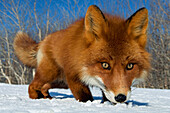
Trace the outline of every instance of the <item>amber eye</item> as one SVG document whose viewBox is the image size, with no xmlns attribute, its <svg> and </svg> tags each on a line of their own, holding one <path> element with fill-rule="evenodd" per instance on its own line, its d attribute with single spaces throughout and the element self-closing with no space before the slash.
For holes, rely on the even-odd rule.
<svg viewBox="0 0 170 113">
<path fill-rule="evenodd" d="M 134 64 L 133 63 L 129 63 L 128 65 L 127 63 L 126 69 L 128 70 L 132 70 L 134 66 Z"/>
<path fill-rule="evenodd" d="M 110 70 L 111 68 L 109 64 L 105 62 L 101 62 L 101 64 L 104 70 L 105 69 Z"/>
</svg>

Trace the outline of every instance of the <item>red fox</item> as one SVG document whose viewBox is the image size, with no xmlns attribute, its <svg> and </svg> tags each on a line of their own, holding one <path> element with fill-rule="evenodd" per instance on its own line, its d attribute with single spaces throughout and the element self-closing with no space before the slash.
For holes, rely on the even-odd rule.
<svg viewBox="0 0 170 113">
<path fill-rule="evenodd" d="M 114 16 L 107 14 L 103 13 L 97 6 L 91 5 L 88 9 L 86 13 L 85 18 L 80 19 L 72 24 L 66 29 L 58 31 L 48 35 L 44 40 L 39 43 L 37 43 L 31 39 L 28 35 L 22 32 L 18 32 L 14 40 L 14 49 L 17 56 L 25 65 L 36 68 L 35 76 L 33 80 L 29 86 L 29 97 L 33 99 L 46 98 L 52 98 L 49 94 L 48 90 L 51 88 L 70 88 L 76 100 L 81 101 L 79 102 L 93 101 L 92 95 L 89 89 L 89 86 L 95 86 L 100 88 L 102 92 L 103 96 L 103 101 L 109 101 L 113 103 L 123 103 L 127 101 L 130 97 L 131 87 L 135 81 L 144 79 L 147 75 L 150 68 L 150 55 L 145 49 L 147 38 L 147 34 L 146 34 L 148 23 L 148 12 L 146 8 L 141 8 L 129 18 L 126 20 L 118 16 Z"/>
</svg>

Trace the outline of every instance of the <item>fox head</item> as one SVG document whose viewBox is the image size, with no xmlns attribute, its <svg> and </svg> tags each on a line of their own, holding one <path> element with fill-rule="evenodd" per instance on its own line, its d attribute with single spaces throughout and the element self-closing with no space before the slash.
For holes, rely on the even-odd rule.
<svg viewBox="0 0 170 113">
<path fill-rule="evenodd" d="M 145 78 L 149 70 L 150 65 L 149 60 L 149 53 L 145 49 L 147 38 L 146 32 L 148 24 L 148 13 L 147 9 L 143 8 L 140 9 L 129 18 L 126 20 L 116 16 L 111 16 L 106 14 L 104 15 L 100 9 L 96 6 L 93 5 L 88 8 L 84 21 L 85 35 L 86 43 L 89 47 L 83 51 L 84 55 L 83 61 L 83 66 L 81 70 L 82 74 L 81 79 L 85 84 L 90 85 L 96 86 L 102 89 L 107 99 L 115 103 L 120 103 L 125 102 L 130 98 L 131 87 L 137 80 L 141 80 Z"/>
</svg>

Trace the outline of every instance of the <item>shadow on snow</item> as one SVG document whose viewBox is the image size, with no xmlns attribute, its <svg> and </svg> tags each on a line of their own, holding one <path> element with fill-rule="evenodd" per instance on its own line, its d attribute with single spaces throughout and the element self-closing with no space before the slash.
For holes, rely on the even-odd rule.
<svg viewBox="0 0 170 113">
<path fill-rule="evenodd" d="M 140 102 L 132 100 L 127 101 L 127 104 L 132 103 L 132 106 L 149 106 L 149 104 L 148 103 Z"/>
<path fill-rule="evenodd" d="M 63 99 L 70 98 L 74 98 L 74 96 L 72 95 L 62 93 L 54 92 L 50 92 L 50 95 L 55 98 L 58 99 Z M 102 97 L 97 96 L 93 96 L 94 100 L 102 100 Z"/>
<path fill-rule="evenodd" d="M 74 98 L 74 96 L 72 95 L 62 93 L 54 92 L 50 92 L 50 95 L 55 98 L 58 99 L 63 99 L 70 98 Z M 127 105 L 131 103 L 132 103 L 132 107 L 135 106 L 149 106 L 149 104 L 148 103 L 140 102 L 132 100 L 130 100 L 126 102 Z M 102 100 L 102 97 L 97 96 L 93 96 L 94 100 Z"/>
</svg>

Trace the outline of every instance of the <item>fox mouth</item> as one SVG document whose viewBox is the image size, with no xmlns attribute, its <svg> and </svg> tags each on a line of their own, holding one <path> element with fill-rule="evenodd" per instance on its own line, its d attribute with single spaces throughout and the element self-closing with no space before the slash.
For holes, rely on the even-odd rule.
<svg viewBox="0 0 170 113">
<path fill-rule="evenodd" d="M 120 103 L 127 103 L 128 99 L 129 101 L 130 95 L 130 90 L 127 95 L 121 94 L 121 93 L 117 95 L 115 95 L 112 91 L 104 90 L 104 93 L 106 97 L 111 103 L 115 105 L 115 104 Z"/>
<path fill-rule="evenodd" d="M 115 95 L 113 91 L 109 90 L 103 83 L 101 80 L 102 79 L 96 78 L 95 77 L 95 81 L 100 85 L 98 85 L 104 93 L 106 97 L 109 101 L 115 105 L 115 104 L 120 103 L 125 103 L 129 100 L 130 96 L 130 91 L 128 91 L 127 95 L 123 94 L 119 93 L 121 94 Z"/>
<path fill-rule="evenodd" d="M 119 104 L 123 104 L 128 105 L 130 103 L 126 102 L 123 102 Z M 117 105 L 119 103 L 109 102 L 113 105 Z"/>
<path fill-rule="evenodd" d="M 120 93 L 117 95 L 115 95 L 115 93 L 107 88 L 106 85 L 105 86 L 103 82 L 99 77 L 95 77 L 94 79 L 97 83 L 99 88 L 103 91 L 106 97 L 111 103 L 115 105 L 115 104 L 119 103 L 123 103 L 127 104 L 127 100 L 128 101 L 130 97 L 131 91 L 129 91 L 128 90 L 127 95 Z"/>
</svg>

